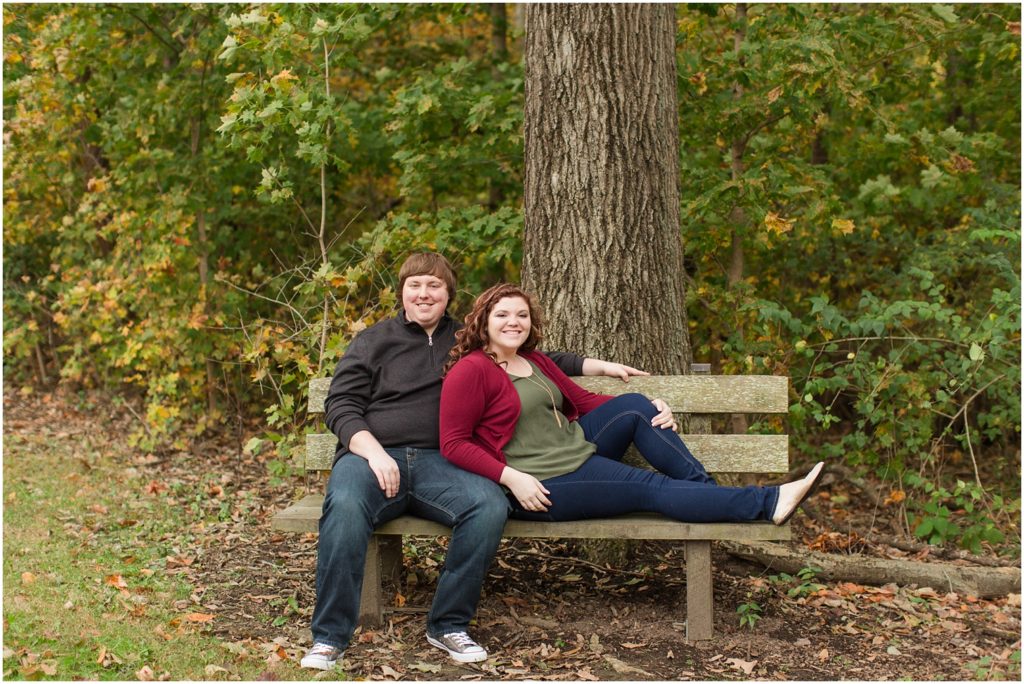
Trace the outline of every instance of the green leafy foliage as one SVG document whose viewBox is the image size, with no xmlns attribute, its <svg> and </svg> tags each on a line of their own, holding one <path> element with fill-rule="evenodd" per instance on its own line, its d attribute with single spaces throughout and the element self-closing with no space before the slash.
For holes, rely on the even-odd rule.
<svg viewBox="0 0 1024 684">
<path fill-rule="evenodd" d="M 275 477 L 287 478 L 302 447 L 307 380 L 328 374 L 356 332 L 396 311 L 396 267 L 411 250 L 442 249 L 460 269 L 460 288 L 453 311 L 458 316 L 476 293 L 499 279 L 518 279 L 522 254 L 523 68 L 516 29 L 505 30 L 492 5 L 5 5 L 4 370 L 24 387 L 62 383 L 70 388 L 100 386 L 121 397 L 138 415 L 137 445 L 161 449 L 236 417 L 257 416 L 268 426 L 261 443 Z M 1013 5 L 745 5 L 680 5 L 677 46 L 682 232 L 686 249 L 690 324 L 695 356 L 723 372 L 789 375 L 794 393 L 787 427 L 795 455 L 819 454 L 888 479 L 906 497 L 892 503 L 891 518 L 926 541 L 1010 552 L 1019 533 L 1020 347 L 1020 11 Z M 771 432 L 785 427 L 775 418 L 752 428 Z"/>
<path fill-rule="evenodd" d="M 747 601 L 739 605 L 736 610 L 739 617 L 739 623 L 741 627 L 746 626 L 752 631 L 762 616 L 763 609 L 761 605 L 752 599 L 748 592 Z"/>
<path fill-rule="evenodd" d="M 1019 526 L 1019 465 L 983 457 L 1009 453 L 1020 438 L 1020 227 L 1019 122 L 1005 115 L 1019 108 L 1019 13 L 992 13 L 981 7 L 881 5 L 868 15 L 855 6 L 750 7 L 746 19 L 727 7 L 715 13 L 685 12 L 680 26 L 688 48 L 679 51 L 685 241 L 693 280 L 688 294 L 700 314 L 690 316 L 696 357 L 719 360 L 725 372 L 789 374 L 794 392 L 789 428 L 796 452 L 824 455 L 908 485 L 906 528 L 936 542 L 955 540 L 972 550 L 991 541 L 976 527 L 995 514 L 1001 525 Z M 925 509 L 953 502 L 933 501 L 933 491 L 953 488 L 950 476 L 968 469 L 984 503 L 970 512 L 953 504 L 951 519 Z"/>
<path fill-rule="evenodd" d="M 822 584 L 815 582 L 816 577 L 822 571 L 818 568 L 812 567 L 804 567 L 794 576 L 784 572 L 776 575 L 769 575 L 771 581 L 781 585 L 788 585 L 786 594 L 791 598 L 802 598 L 807 596 L 824 588 Z"/>
</svg>

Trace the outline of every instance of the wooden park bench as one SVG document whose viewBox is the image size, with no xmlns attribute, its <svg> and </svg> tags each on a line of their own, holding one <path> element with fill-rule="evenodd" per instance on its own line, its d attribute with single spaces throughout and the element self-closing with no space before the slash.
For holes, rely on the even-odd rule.
<svg viewBox="0 0 1024 684">
<path fill-rule="evenodd" d="M 711 542 L 717 540 L 748 541 L 782 541 L 790 539 L 789 525 L 778 527 L 769 522 L 694 524 L 679 522 L 654 514 L 633 514 L 613 518 L 566 522 L 540 522 L 508 520 L 503 536 L 515 538 L 633 539 L 681 541 L 685 546 L 686 584 L 686 637 L 688 641 L 710 639 L 713 634 L 713 600 Z M 788 378 L 772 376 L 707 376 L 707 364 L 693 364 L 694 375 L 635 377 L 628 384 L 612 378 L 574 378 L 578 383 L 591 391 L 614 395 L 635 391 L 664 399 L 676 414 L 782 414 L 788 411 Z M 691 419 L 691 434 L 682 435 L 687 446 L 711 473 L 783 474 L 789 472 L 788 435 L 757 435 L 707 434 L 711 420 Z M 406 515 L 380 526 L 373 535 L 368 551 L 361 601 L 361 621 L 365 624 L 380 624 L 383 618 L 382 582 L 400 567 L 402 535 L 447 536 L 451 529 L 437 523 Z M 317 532 L 323 496 L 313 493 L 275 516 L 272 524 L 275 529 L 296 532 Z M 304 468 L 308 471 L 330 471 L 337 441 L 332 433 L 308 434 Z M 322 414 L 330 378 L 311 380 L 308 413 Z"/>
</svg>

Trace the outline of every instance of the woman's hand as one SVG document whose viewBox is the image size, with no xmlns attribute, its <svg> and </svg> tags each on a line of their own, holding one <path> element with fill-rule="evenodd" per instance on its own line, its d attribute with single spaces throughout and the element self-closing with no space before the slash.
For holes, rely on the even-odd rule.
<svg viewBox="0 0 1024 684">
<path fill-rule="evenodd" d="M 649 373 L 623 364 L 597 359 L 585 358 L 582 371 L 584 376 L 599 376 L 618 377 L 624 382 L 628 382 L 631 376 L 648 376 Z"/>
<path fill-rule="evenodd" d="M 670 429 L 676 431 L 677 425 L 673 413 L 665 401 L 661 399 L 657 398 L 652 400 L 652 403 L 659 412 L 652 420 L 652 427 L 659 427 L 662 429 Z"/>
<path fill-rule="evenodd" d="M 535 477 L 507 466 L 506 465 L 498 482 L 510 490 L 525 510 L 533 512 L 546 512 L 551 503 L 546 495 L 550 493 Z"/>
</svg>

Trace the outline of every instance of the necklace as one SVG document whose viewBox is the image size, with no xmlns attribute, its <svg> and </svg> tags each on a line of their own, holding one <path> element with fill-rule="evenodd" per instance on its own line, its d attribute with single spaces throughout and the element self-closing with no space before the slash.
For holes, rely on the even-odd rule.
<svg viewBox="0 0 1024 684">
<path fill-rule="evenodd" d="M 540 387 L 545 391 L 551 400 L 552 411 L 559 429 L 562 427 L 559 413 L 555 405 L 555 401 L 553 393 L 546 383 L 535 378 L 535 372 L 529 376 L 517 376 L 529 381 L 534 385 Z"/>
</svg>

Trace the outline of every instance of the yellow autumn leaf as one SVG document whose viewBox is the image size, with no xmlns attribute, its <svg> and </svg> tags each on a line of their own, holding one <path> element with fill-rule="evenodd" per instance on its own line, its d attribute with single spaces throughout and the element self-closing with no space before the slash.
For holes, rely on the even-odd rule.
<svg viewBox="0 0 1024 684">
<path fill-rule="evenodd" d="M 855 229 L 855 224 L 852 220 L 846 219 L 838 219 L 833 219 L 831 227 L 845 235 L 851 234 Z"/>
<path fill-rule="evenodd" d="M 765 215 L 764 222 L 765 227 L 770 231 L 780 235 L 791 231 L 796 219 L 784 219 L 774 212 L 769 212 Z"/>
<path fill-rule="evenodd" d="M 290 69 L 285 69 L 269 79 L 272 86 L 281 90 L 282 92 L 287 93 L 291 90 L 292 86 L 291 82 L 298 80 L 296 76 L 291 73 Z"/>
<path fill-rule="evenodd" d="M 696 73 L 688 80 L 696 87 L 698 95 L 702 95 L 709 89 L 706 80 L 706 73 L 702 71 Z"/>
</svg>

